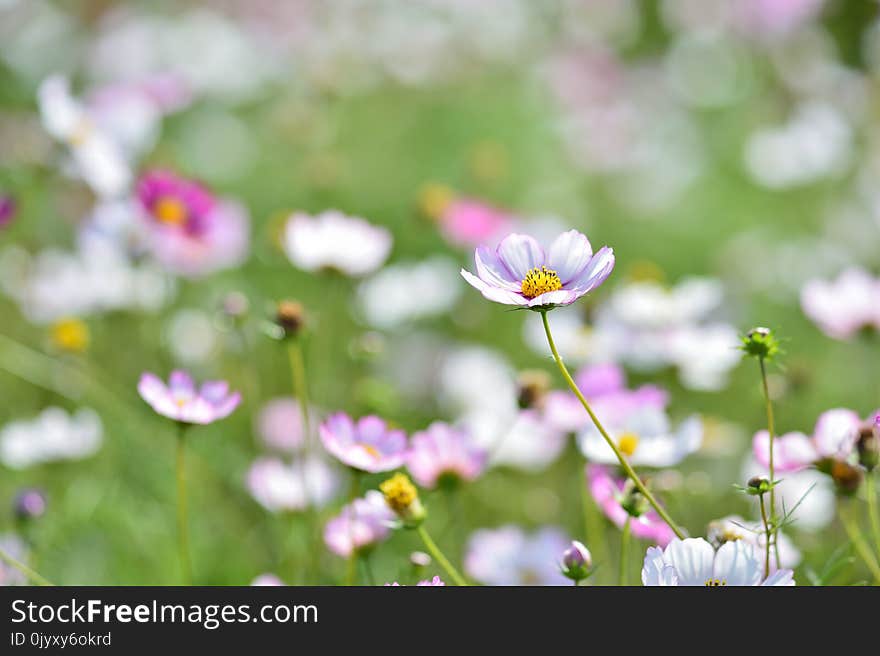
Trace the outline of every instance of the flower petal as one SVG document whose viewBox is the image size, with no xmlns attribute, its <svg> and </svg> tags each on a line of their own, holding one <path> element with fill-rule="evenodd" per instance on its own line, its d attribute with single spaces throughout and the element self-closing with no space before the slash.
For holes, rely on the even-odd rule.
<svg viewBox="0 0 880 656">
<path fill-rule="evenodd" d="M 182 370 L 175 370 L 170 374 L 168 386 L 172 394 L 176 397 L 188 397 L 195 396 L 196 391 L 194 382 L 191 376 L 186 372 Z"/>
<path fill-rule="evenodd" d="M 512 291 L 491 286 L 486 283 L 466 270 L 462 269 L 461 274 L 467 282 L 480 291 L 485 298 L 492 301 L 504 304 L 511 305 L 524 306 L 528 304 L 528 300 L 523 296 Z"/>
<path fill-rule="evenodd" d="M 530 269 L 544 265 L 545 257 L 543 250 L 536 240 L 530 236 L 514 233 L 506 237 L 498 246 L 496 253 L 514 279 L 522 281 Z"/>
<path fill-rule="evenodd" d="M 789 569 L 780 569 L 769 576 L 765 581 L 760 584 L 762 586 L 795 586 L 795 582 L 793 578 L 793 572 Z"/>
<path fill-rule="evenodd" d="M 613 270 L 615 263 L 615 257 L 612 249 L 606 246 L 601 249 L 591 258 L 590 262 L 584 269 L 579 276 L 567 283 L 569 289 L 578 291 L 584 294 L 594 289 L 603 283 Z"/>
<path fill-rule="evenodd" d="M 482 246 L 476 249 L 474 258 L 478 277 L 491 286 L 510 290 L 516 292 L 521 291 L 521 280 L 512 280 L 511 274 L 495 253 L 485 247 Z"/>
<path fill-rule="evenodd" d="M 758 558 L 755 546 L 744 540 L 733 540 L 722 545 L 715 556 L 713 571 L 714 578 L 720 579 L 730 586 L 755 586 L 759 584 L 762 573 L 762 566 Z"/>
<path fill-rule="evenodd" d="M 547 254 L 547 266 L 555 271 L 563 284 L 567 283 L 579 276 L 590 262 L 592 255 L 591 245 L 587 237 L 576 230 L 570 230 L 558 236 L 551 245 Z"/>
<path fill-rule="evenodd" d="M 574 302 L 584 294 L 582 293 L 570 290 L 563 289 L 544 293 L 531 299 L 528 303 L 529 307 L 538 307 L 550 305 L 568 305 Z"/>
<path fill-rule="evenodd" d="M 850 455 L 858 440 L 861 422 L 857 413 L 847 409 L 837 408 L 822 413 L 816 423 L 813 440 L 820 457 L 833 457 L 845 459 Z"/>
<path fill-rule="evenodd" d="M 664 555 L 665 559 L 675 570 L 679 580 L 679 584 L 683 586 L 703 586 L 708 579 L 713 577 L 713 564 L 715 553 L 711 545 L 705 540 L 701 538 L 687 538 L 683 540 L 675 539 L 667 546 Z"/>
</svg>

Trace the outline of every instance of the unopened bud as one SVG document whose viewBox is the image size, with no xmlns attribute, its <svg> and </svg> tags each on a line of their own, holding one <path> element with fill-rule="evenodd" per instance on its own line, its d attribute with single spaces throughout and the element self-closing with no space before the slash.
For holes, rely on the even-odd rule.
<svg viewBox="0 0 880 656">
<path fill-rule="evenodd" d="M 623 508 L 631 517 L 638 518 L 645 514 L 648 510 L 649 506 L 649 502 L 636 487 L 631 480 L 627 480 L 621 495 L 620 503 Z"/>
<path fill-rule="evenodd" d="M 859 462 L 868 472 L 872 472 L 877 465 L 880 464 L 880 414 L 875 419 L 873 425 L 865 427 L 861 430 L 857 445 L 859 457 Z"/>
<path fill-rule="evenodd" d="M 755 476 L 747 481 L 747 493 L 754 495 L 762 495 L 770 491 L 772 488 L 771 482 L 767 478 L 760 476 Z"/>
<path fill-rule="evenodd" d="M 249 302 L 247 297 L 241 292 L 234 291 L 227 294 L 222 300 L 221 305 L 221 309 L 224 315 L 229 318 L 235 320 L 241 319 L 248 313 L 249 307 Z"/>
<path fill-rule="evenodd" d="M 830 473 L 839 493 L 849 496 L 855 493 L 858 489 L 864 476 L 861 469 L 846 462 L 838 460 L 834 460 L 831 464 Z"/>
<path fill-rule="evenodd" d="M 47 506 L 47 500 L 46 496 L 41 490 L 34 488 L 28 488 L 19 492 L 14 501 L 13 508 L 15 516 L 21 520 L 27 520 L 39 518 L 45 513 Z"/>
<path fill-rule="evenodd" d="M 429 554 L 419 551 L 415 551 L 410 554 L 409 560 L 413 567 L 420 569 L 430 566 L 432 560 Z"/>
<path fill-rule="evenodd" d="M 741 349 L 751 356 L 765 360 L 769 360 L 779 353 L 779 341 L 771 330 L 765 327 L 755 327 L 749 331 L 742 339 Z"/>
<path fill-rule="evenodd" d="M 281 327 L 286 337 L 296 336 L 303 327 L 305 320 L 305 314 L 304 309 L 301 303 L 290 300 L 283 300 L 278 303 L 276 313 L 276 324 Z"/>
<path fill-rule="evenodd" d="M 521 409 L 538 408 L 542 405 L 546 394 L 549 390 L 551 382 L 550 376 L 544 370 L 525 370 L 520 373 L 517 379 L 517 386 L 518 404 Z"/>
<path fill-rule="evenodd" d="M 571 545 L 563 553 L 561 564 L 561 571 L 568 578 L 578 582 L 590 576 L 592 568 L 592 558 L 590 552 L 585 545 L 578 541 L 572 541 Z"/>
</svg>

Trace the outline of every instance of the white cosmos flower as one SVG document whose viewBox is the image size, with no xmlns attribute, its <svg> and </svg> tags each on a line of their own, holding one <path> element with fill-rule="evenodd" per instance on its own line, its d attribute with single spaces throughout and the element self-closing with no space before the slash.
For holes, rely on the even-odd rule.
<svg viewBox="0 0 880 656">
<path fill-rule="evenodd" d="M 14 469 L 21 469 L 31 466 L 58 460 L 81 459 L 91 455 L 99 449 L 102 441 L 102 425 L 99 417 L 92 409 L 82 408 L 72 414 L 59 407 L 47 407 L 35 419 L 14 421 L 6 424 L 0 432 L 0 460 L 7 466 Z"/>
<path fill-rule="evenodd" d="M 288 511 L 294 512 L 303 510 L 311 506 L 322 507 L 338 493 L 341 481 L 338 474 L 325 460 L 315 457 L 311 457 L 288 464 L 276 457 L 263 457 L 254 462 L 249 470 L 247 477 L 247 487 L 256 501 L 271 512 Z"/>
<path fill-rule="evenodd" d="M 118 197 L 126 191 L 132 182 L 132 172 L 121 148 L 108 134 L 102 131 L 88 111 L 71 93 L 69 80 L 60 74 L 46 79 L 40 86 L 38 93 L 39 106 L 44 127 L 51 136 L 66 143 L 69 147 L 76 175 L 81 178 L 101 197 Z"/>
<path fill-rule="evenodd" d="M 761 522 L 748 520 L 736 515 L 731 515 L 709 523 L 707 537 L 710 542 L 718 548 L 727 542 L 739 540 L 751 545 L 763 559 L 766 536 Z M 779 553 L 780 567 L 788 569 L 793 569 L 799 565 L 802 559 L 802 554 L 789 537 L 781 531 L 776 531 L 776 544 Z M 775 558 L 771 558 L 771 570 L 775 570 Z"/>
<path fill-rule="evenodd" d="M 740 540 L 725 543 L 716 552 L 710 543 L 702 538 L 688 538 L 683 540 L 674 539 L 663 549 L 656 547 L 648 547 L 642 571 L 642 581 L 645 586 L 795 586 L 792 570 L 780 569 L 763 581 L 763 564 L 752 545 Z"/>
<path fill-rule="evenodd" d="M 460 295 L 462 288 L 457 264 L 448 257 L 434 257 L 421 262 L 398 264 L 386 267 L 361 284 L 359 288 L 359 300 L 363 313 L 370 324 L 382 328 L 391 328 L 420 318 L 443 314 L 452 307 Z M 413 288 L 421 291 L 416 294 L 412 293 Z"/>
<path fill-rule="evenodd" d="M 703 436 L 702 421 L 696 416 L 689 417 L 673 430 L 666 412 L 661 408 L 651 405 L 644 405 L 621 417 L 619 426 L 607 425 L 606 429 L 619 448 L 626 454 L 633 465 L 657 467 L 667 467 L 677 464 L 700 447 Z M 617 457 L 593 424 L 589 424 L 578 436 L 578 444 L 588 461 L 603 464 L 614 464 L 618 462 Z"/>
<path fill-rule="evenodd" d="M 392 236 L 387 229 L 373 225 L 361 218 L 348 216 L 336 210 L 327 210 L 315 216 L 295 212 L 288 220 L 285 228 L 284 247 L 287 256 L 295 266 L 307 271 L 317 271 L 323 269 L 334 269 L 353 277 L 365 275 L 379 268 L 388 257 L 392 244 Z"/>
</svg>

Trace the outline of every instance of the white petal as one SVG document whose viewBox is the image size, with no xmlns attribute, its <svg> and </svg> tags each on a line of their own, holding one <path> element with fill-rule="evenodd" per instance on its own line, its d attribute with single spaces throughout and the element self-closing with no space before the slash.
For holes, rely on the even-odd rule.
<svg viewBox="0 0 880 656">
<path fill-rule="evenodd" d="M 681 586 L 703 586 L 705 582 L 713 577 L 713 563 L 715 556 L 712 546 L 705 540 L 701 538 L 688 538 L 684 540 L 675 539 L 670 542 L 664 553 L 665 560 L 674 568 Z"/>
<path fill-rule="evenodd" d="M 563 284 L 567 283 L 577 277 L 589 263 L 592 256 L 592 249 L 589 241 L 586 236 L 575 230 L 570 230 L 558 236 L 550 246 L 547 255 L 547 266 L 556 272 Z"/>
<path fill-rule="evenodd" d="M 724 544 L 718 551 L 715 557 L 713 572 L 714 578 L 724 580 L 728 586 L 754 586 L 760 583 L 762 572 L 762 565 L 758 557 L 758 553 L 756 547 L 744 540 L 735 540 Z"/>
<path fill-rule="evenodd" d="M 528 235 L 516 234 L 511 234 L 500 243 L 497 249 L 497 254 L 501 261 L 514 277 L 520 281 L 524 279 L 529 270 L 543 265 L 545 258 L 543 250 L 536 240 Z"/>
</svg>

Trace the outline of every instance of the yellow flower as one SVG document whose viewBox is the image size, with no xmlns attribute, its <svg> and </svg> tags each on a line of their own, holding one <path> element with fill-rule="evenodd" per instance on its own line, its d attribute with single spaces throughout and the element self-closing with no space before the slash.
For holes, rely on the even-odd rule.
<svg viewBox="0 0 880 656">
<path fill-rule="evenodd" d="M 87 325 L 81 320 L 74 318 L 66 318 L 58 321 L 51 326 L 50 333 L 51 342 L 54 347 L 62 351 L 73 353 L 82 353 L 88 348 L 90 341 L 90 335 Z"/>
<path fill-rule="evenodd" d="M 426 513 L 419 499 L 417 489 L 406 475 L 402 473 L 397 473 L 379 485 L 380 489 L 384 496 L 387 505 L 410 526 L 416 526 L 424 520 Z"/>
</svg>

